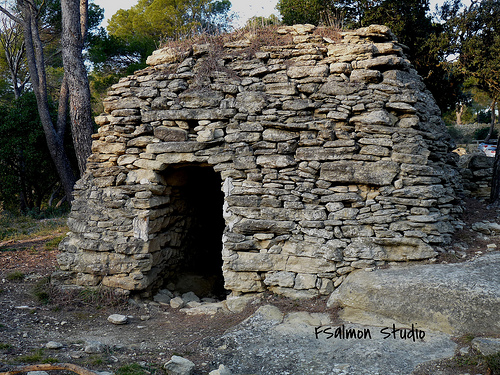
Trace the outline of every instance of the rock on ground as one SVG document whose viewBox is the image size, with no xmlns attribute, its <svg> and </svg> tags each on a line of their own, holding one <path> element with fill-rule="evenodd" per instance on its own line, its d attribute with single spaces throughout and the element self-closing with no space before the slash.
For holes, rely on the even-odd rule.
<svg viewBox="0 0 500 375">
<path fill-rule="evenodd" d="M 358 271 L 349 275 L 344 282 L 331 296 L 328 302 L 329 307 L 338 303 L 342 308 L 341 318 L 350 322 L 363 324 L 384 325 L 395 323 L 408 325 L 415 324 L 421 329 L 428 329 L 458 335 L 469 333 L 476 334 L 500 332 L 500 252 L 493 252 L 466 263 L 420 265 L 376 270 L 372 272 Z"/>
<path fill-rule="evenodd" d="M 192 374 L 195 364 L 187 359 L 179 356 L 172 356 L 170 361 L 165 364 L 164 368 L 168 375 L 188 375 Z"/>
<path fill-rule="evenodd" d="M 227 332 L 219 339 L 207 340 L 203 343 L 209 351 L 214 352 L 216 362 L 223 363 L 235 374 L 261 374 L 272 375 L 295 374 L 356 374 L 373 375 L 377 374 L 392 375 L 410 374 L 418 364 L 429 361 L 453 356 L 456 345 L 447 335 L 439 333 L 426 333 L 423 340 L 384 338 L 380 327 L 366 326 L 352 324 L 345 325 L 344 329 L 353 329 L 357 332 L 370 332 L 372 338 L 366 337 L 353 339 L 329 337 L 328 332 L 333 332 L 337 329 L 342 330 L 342 325 L 331 324 L 328 314 L 301 312 L 284 314 L 275 306 L 263 306 L 247 319 Z"/>
<path fill-rule="evenodd" d="M 113 324 L 118 325 L 126 324 L 128 321 L 128 320 L 127 316 L 119 314 L 113 314 L 108 317 L 108 321 Z"/>
</svg>

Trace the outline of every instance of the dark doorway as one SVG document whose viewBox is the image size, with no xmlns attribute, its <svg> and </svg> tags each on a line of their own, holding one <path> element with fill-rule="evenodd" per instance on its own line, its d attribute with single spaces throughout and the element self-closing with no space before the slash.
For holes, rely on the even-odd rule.
<svg viewBox="0 0 500 375">
<path fill-rule="evenodd" d="M 221 176 L 210 167 L 188 166 L 169 170 L 166 175 L 167 185 L 172 186 L 172 204 L 176 209 L 182 223 L 182 229 L 178 227 L 177 231 L 181 230 L 179 253 L 180 258 L 179 269 L 175 271 L 175 278 L 176 290 L 182 292 L 193 291 L 200 297 L 210 297 L 225 298 L 226 294 L 222 272 L 222 237 L 225 226 L 223 215 L 224 194 L 221 190 Z"/>
</svg>

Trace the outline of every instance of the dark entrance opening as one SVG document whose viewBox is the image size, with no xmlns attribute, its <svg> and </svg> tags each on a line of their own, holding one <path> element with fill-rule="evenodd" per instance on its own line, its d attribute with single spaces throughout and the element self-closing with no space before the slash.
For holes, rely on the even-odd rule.
<svg viewBox="0 0 500 375">
<path fill-rule="evenodd" d="M 175 234 L 179 239 L 178 256 L 179 262 L 169 281 L 175 283 L 175 289 L 182 293 L 192 291 L 200 297 L 215 297 L 221 299 L 225 298 L 226 294 L 222 272 L 222 237 L 225 226 L 223 215 L 224 194 L 221 190 L 222 177 L 210 167 L 194 166 L 186 166 L 169 169 L 166 174 L 167 185 L 172 187 L 171 198 L 171 204 L 177 217 L 177 224 L 175 228 Z"/>
</svg>

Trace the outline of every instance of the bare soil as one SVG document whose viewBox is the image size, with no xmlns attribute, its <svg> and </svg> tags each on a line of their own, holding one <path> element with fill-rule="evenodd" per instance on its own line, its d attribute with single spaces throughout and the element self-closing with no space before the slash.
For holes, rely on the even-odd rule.
<svg viewBox="0 0 500 375">
<path fill-rule="evenodd" d="M 73 290 L 64 292 L 47 283 L 47 278 L 57 267 L 56 257 L 57 250 L 46 250 L 45 244 L 59 234 L 19 241 L 0 241 L 0 373 L 21 365 L 53 362 L 78 364 L 87 368 L 102 371 L 115 371 L 135 362 L 142 366 L 140 373 L 121 373 L 127 375 L 144 375 L 162 371 L 162 366 L 174 355 L 180 355 L 196 363 L 195 374 L 206 374 L 218 366 L 204 343 L 215 340 L 249 316 L 261 305 L 271 303 L 280 308 L 283 312 L 296 311 L 326 312 L 326 298 L 309 301 L 293 301 L 270 295 L 264 295 L 260 303 L 251 305 L 242 314 L 218 313 L 214 316 L 189 316 L 175 309 L 149 301 L 130 301 L 108 293 L 79 293 Z M 448 252 L 438 256 L 438 262 L 461 262 L 485 252 L 487 244 L 495 244 L 500 247 L 500 239 L 496 237 L 487 237 L 471 230 L 472 223 L 483 220 L 497 221 L 497 214 L 481 202 L 469 199 L 463 219 L 465 223 L 464 229 L 456 233 L 453 243 Z M 437 374 L 445 375 L 466 374 L 494 374 L 481 357 L 473 354 L 423 365 L 415 371 L 414 375 Z M 106 318 L 113 313 L 129 315 L 129 324 L 119 326 L 109 323 Z M 95 353 L 87 353 L 83 350 L 89 341 L 99 341 L 106 345 L 105 349 Z M 65 346 L 61 349 L 56 350 L 44 348 L 48 341 L 57 341 Z M 456 338 L 462 348 L 470 344 L 463 338 Z M 337 320 L 336 311 L 328 311 L 333 319 Z M 49 303 L 45 300 L 49 297 L 53 298 Z"/>
</svg>

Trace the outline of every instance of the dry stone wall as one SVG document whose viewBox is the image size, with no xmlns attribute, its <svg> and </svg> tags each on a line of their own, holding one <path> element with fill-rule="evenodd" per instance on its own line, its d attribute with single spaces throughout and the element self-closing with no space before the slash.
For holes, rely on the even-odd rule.
<svg viewBox="0 0 500 375">
<path fill-rule="evenodd" d="M 398 261 L 422 260 L 434 257 L 441 246 L 450 241 L 459 202 L 460 184 L 451 142 L 437 106 L 390 31 L 381 25 L 342 33 L 339 41 L 325 35 L 311 25 L 299 25 L 271 31 L 276 45 L 257 45 L 258 35 L 246 35 L 224 44 L 196 44 L 185 50 L 166 48 L 156 51 L 148 60 L 150 67 L 124 79 L 112 87 L 104 103 L 105 113 L 95 119 L 100 127 L 95 137 L 86 173 L 75 187 L 75 198 L 68 223 L 71 231 L 60 246 L 58 279 L 82 285 L 104 285 L 130 291 L 146 291 L 175 276 L 186 258 L 197 258 L 204 250 L 202 226 L 222 216 L 218 251 L 200 259 L 218 258 L 226 289 L 236 294 L 269 291 L 293 297 L 309 297 L 332 292 L 352 270 Z M 215 190 L 221 194 L 220 209 L 205 207 L 218 194 L 204 192 L 210 183 L 217 185 Z M 207 169 L 217 177 L 195 178 Z M 199 193 L 190 195 L 184 191 L 188 185 Z M 202 198 L 191 204 L 192 197 Z"/>
</svg>

